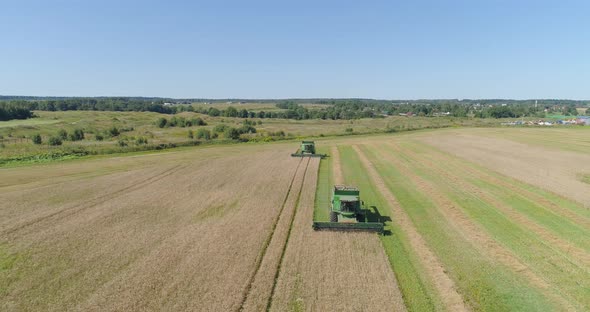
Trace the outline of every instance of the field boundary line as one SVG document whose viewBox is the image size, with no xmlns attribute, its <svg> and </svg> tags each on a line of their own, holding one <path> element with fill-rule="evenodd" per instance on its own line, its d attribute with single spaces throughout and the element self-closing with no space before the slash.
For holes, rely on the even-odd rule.
<svg viewBox="0 0 590 312">
<path fill-rule="evenodd" d="M 444 267 L 440 261 L 428 246 L 425 240 L 419 233 L 409 217 L 386 185 L 383 179 L 376 170 L 374 166 L 357 145 L 353 145 L 352 147 L 358 156 L 373 183 L 386 201 L 394 217 L 401 229 L 407 236 L 422 265 L 438 293 L 441 300 L 449 311 L 470 311 L 470 309 L 465 303 L 462 296 L 460 295 L 454 282 L 447 274 Z"/>
<path fill-rule="evenodd" d="M 294 183 L 299 171 L 300 171 L 301 165 L 305 158 L 301 158 L 298 163 L 290 182 L 285 196 L 281 205 L 281 207 L 273 224 L 272 228 L 267 238 L 264 243 L 261 251 L 257 259 L 254 271 L 250 277 L 247 284 L 241 299 L 240 304 L 237 311 L 243 311 L 245 307 L 244 306 L 247 300 L 252 288 L 252 286 L 259 271 L 264 259 L 266 255 L 267 250 L 270 245 L 280 219 L 283 214 L 285 207 L 290 196 L 293 188 Z M 305 177 L 305 171 L 304 174 L 302 181 Z M 299 194 L 301 191 L 299 189 Z M 305 169 L 307 169 L 307 165 Z"/>
</svg>

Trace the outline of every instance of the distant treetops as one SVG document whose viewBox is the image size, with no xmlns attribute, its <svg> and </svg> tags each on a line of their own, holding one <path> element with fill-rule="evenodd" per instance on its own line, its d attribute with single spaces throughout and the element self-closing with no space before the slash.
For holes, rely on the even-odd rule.
<svg viewBox="0 0 590 312">
<path fill-rule="evenodd" d="M 525 100 L 521 101 L 513 100 L 431 100 L 393 101 L 362 99 L 311 100 L 314 105 L 311 109 L 301 104 L 306 100 L 292 100 L 280 101 L 275 104 L 278 109 L 265 111 L 231 107 L 219 110 L 214 103 L 209 107 L 195 107 L 190 105 L 190 101 L 185 101 L 170 103 L 163 99 L 141 98 L 116 98 L 95 98 L 27 99 L 17 99 L 0 101 L 0 121 L 14 119 L 24 119 L 33 117 L 32 110 L 51 111 L 84 110 L 101 111 L 145 111 L 169 114 L 173 114 L 186 111 L 204 114 L 214 117 L 218 116 L 240 118 L 274 118 L 302 120 L 307 119 L 329 119 L 336 120 L 340 119 L 379 118 L 392 115 L 437 117 L 442 116 L 486 118 L 545 117 L 545 113 L 557 113 L 565 115 L 577 115 L 576 107 L 586 107 L 588 103 L 568 100 Z"/>
</svg>

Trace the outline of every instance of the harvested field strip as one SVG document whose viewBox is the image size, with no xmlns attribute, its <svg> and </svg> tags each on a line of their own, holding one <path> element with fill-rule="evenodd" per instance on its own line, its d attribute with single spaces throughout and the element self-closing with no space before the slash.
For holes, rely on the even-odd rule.
<svg viewBox="0 0 590 312">
<path fill-rule="evenodd" d="M 571 222 L 576 223 L 584 228 L 590 228 L 590 205 L 588 204 L 582 205 L 570 199 L 558 194 L 518 181 L 508 180 L 514 183 L 516 192 L 538 203 L 544 207 L 551 210 L 557 214 L 567 217 Z M 494 172 L 491 174 L 501 179 L 501 174 Z M 498 185 L 504 185 L 501 181 Z"/>
<path fill-rule="evenodd" d="M 359 311 L 363 310 L 382 311 L 405 311 L 402 298 L 397 287 L 397 283 L 378 238 L 373 233 L 315 232 L 311 226 L 319 159 L 312 159 L 308 171 L 309 180 L 306 180 L 301 196 L 300 204 L 293 225 L 293 229 L 285 255 L 284 262 L 281 268 L 270 310 L 275 311 Z M 325 182 L 325 170 L 320 178 Z"/>
<path fill-rule="evenodd" d="M 510 188 L 513 192 L 538 204 L 544 209 L 563 218 L 564 216 L 570 222 L 581 228 L 590 228 L 590 208 L 586 208 L 575 202 L 562 196 L 516 180 L 510 178 L 503 180 L 501 174 L 494 172 L 489 172 L 490 177 L 487 181 L 494 185 L 501 187 Z M 485 168 L 479 168 L 474 171 L 484 172 Z M 477 167 L 475 164 L 473 167 Z"/>
<path fill-rule="evenodd" d="M 340 159 L 340 155 L 336 146 L 331 147 L 331 155 L 333 163 L 332 165 L 333 167 L 333 178 L 334 184 L 343 184 L 344 182 L 344 178 L 342 172 L 342 167 Z"/>
<path fill-rule="evenodd" d="M 585 228 L 547 208 L 521 194 L 513 192 L 507 192 L 506 188 L 494 183 L 489 182 L 489 176 L 480 171 L 469 170 L 465 161 L 433 150 L 422 145 L 407 143 L 408 148 L 404 149 L 413 159 L 419 159 L 432 170 L 437 172 L 456 185 L 477 195 L 485 201 L 500 209 L 512 219 L 517 220 L 520 224 L 538 235 L 544 240 L 549 241 L 554 246 L 590 267 L 590 241 L 586 238 L 590 237 L 590 228 Z M 446 165 L 441 166 L 442 162 Z"/>
<path fill-rule="evenodd" d="M 314 221 L 330 221 L 330 213 L 332 190 L 333 186 L 345 183 L 341 167 L 340 156 L 337 147 L 333 146 L 329 151 L 329 156 L 324 159 L 320 162 L 320 183 L 318 183 L 316 193 L 314 213 Z M 325 151 L 328 151 L 326 147 Z"/>
<path fill-rule="evenodd" d="M 511 140 L 526 144 L 532 144 L 560 150 L 566 150 L 575 152 L 579 152 L 587 154 L 590 147 L 590 140 L 588 140 L 590 132 L 582 127 L 583 128 L 571 129 L 492 129 L 488 129 L 478 132 L 478 135 L 484 135 L 490 137 L 503 138 L 507 138 Z M 563 139 L 567 137 L 567 141 Z"/>
<path fill-rule="evenodd" d="M 317 153 L 328 153 L 329 150 L 331 154 L 320 161 L 319 168 L 319 174 L 316 192 L 314 210 L 313 220 L 320 221 L 330 221 L 330 199 L 332 188 L 334 184 L 333 163 L 333 156 L 331 151 L 326 148 L 319 148 Z"/>
<path fill-rule="evenodd" d="M 575 202 L 562 196 L 504 175 L 475 163 L 459 158 L 444 151 L 435 149 L 428 149 L 429 153 L 435 153 L 445 159 L 441 161 L 453 161 L 472 177 L 477 181 L 477 177 L 484 177 L 481 181 L 486 181 L 493 189 L 500 188 L 510 189 L 512 194 L 516 194 L 533 202 L 550 213 L 566 219 L 580 228 L 586 229 L 590 229 L 590 209 L 586 208 Z"/>
<path fill-rule="evenodd" d="M 434 174 L 419 161 L 408 155 L 406 151 L 409 147 L 391 149 L 388 145 L 389 155 L 397 155 L 396 159 L 390 156 L 382 155 L 395 162 L 403 169 L 403 174 L 410 178 L 420 190 L 428 194 L 434 198 L 436 205 L 452 223 L 476 246 L 487 246 L 481 251 L 497 258 L 500 262 L 526 278 L 532 285 L 540 289 L 557 304 L 561 307 L 571 305 L 579 307 L 587 305 L 585 298 L 587 291 L 571 282 L 577 277 L 586 274 L 584 269 L 574 264 L 563 255 L 555 252 L 553 248 L 533 234 L 524 230 L 488 203 L 484 202 L 475 194 L 449 186 L 448 179 Z"/>
<path fill-rule="evenodd" d="M 437 310 L 463 311 L 468 310 L 456 289 L 454 283 L 448 276 L 440 262 L 428 247 L 426 243 L 393 195 L 385 186 L 383 181 L 373 166 L 358 148 L 345 147 L 341 149 L 343 159 L 346 164 L 345 174 L 348 183 L 353 183 L 361 188 L 364 200 L 382 211 L 394 220 L 387 225 L 386 230 L 391 231 L 391 235 L 382 236 L 381 239 L 400 285 L 404 300 L 408 309 L 414 311 Z"/>
<path fill-rule="evenodd" d="M 280 265 L 288 239 L 296 209 L 305 179 L 305 175 L 310 160 L 302 158 L 299 162 L 276 220 L 270 233 L 256 261 L 256 267 L 244 292 L 244 295 L 239 310 L 248 311 L 260 311 L 266 308 L 272 296 L 272 292 L 274 288 L 276 276 L 280 268 Z"/>
<path fill-rule="evenodd" d="M 453 136 L 447 134 L 422 139 L 426 142 L 440 149 L 445 150 L 456 156 L 474 161 L 502 174 L 551 191 L 576 201 L 586 207 L 590 207 L 590 186 L 578 180 L 576 175 L 580 172 L 590 171 L 590 155 L 549 149 L 515 142 L 509 140 L 464 134 Z"/>
<path fill-rule="evenodd" d="M 391 192 L 395 195 L 401 206 L 424 240 L 426 245 L 440 258 L 441 266 L 446 274 L 450 275 L 464 297 L 475 310 L 506 309 L 517 309 L 525 307 L 534 307 L 538 310 L 547 310 L 551 308 L 541 293 L 530 288 L 527 282 L 517 276 L 495 261 L 495 257 L 490 257 L 481 251 L 479 246 L 468 239 L 447 216 L 445 211 L 441 211 L 436 204 L 431 201 L 431 193 L 420 191 L 420 186 L 410 179 L 398 159 L 391 159 L 398 154 L 378 152 L 373 145 L 369 148 L 362 147 L 362 152 L 366 155 L 383 177 L 388 177 L 384 180 L 385 188 L 382 192 Z"/>
<path fill-rule="evenodd" d="M 590 237 L 590 228 L 587 228 L 572 220 L 561 215 L 555 211 L 546 208 L 536 201 L 516 193 L 507 192 L 507 189 L 485 180 L 472 179 L 468 178 L 467 180 L 481 189 L 485 189 L 488 193 L 528 218 L 560 238 L 586 250 L 590 250 L 590 242 L 586 238 Z"/>
</svg>

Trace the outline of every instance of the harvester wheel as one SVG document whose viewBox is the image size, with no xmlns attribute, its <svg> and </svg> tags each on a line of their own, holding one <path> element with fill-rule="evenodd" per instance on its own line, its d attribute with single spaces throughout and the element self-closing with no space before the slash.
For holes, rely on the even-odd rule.
<svg viewBox="0 0 590 312">
<path fill-rule="evenodd" d="M 330 222 L 338 222 L 338 216 L 336 212 L 332 211 L 330 213 Z"/>
</svg>

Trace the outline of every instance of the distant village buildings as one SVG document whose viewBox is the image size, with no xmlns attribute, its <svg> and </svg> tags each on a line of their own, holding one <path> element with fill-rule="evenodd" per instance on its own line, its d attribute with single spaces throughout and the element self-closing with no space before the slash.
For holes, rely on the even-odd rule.
<svg viewBox="0 0 590 312">
<path fill-rule="evenodd" d="M 533 121 L 521 121 L 505 122 L 500 125 L 514 126 L 519 125 L 525 125 L 534 126 L 532 125 L 541 126 L 566 125 L 575 125 L 590 126 L 590 116 L 579 116 L 574 118 L 552 121 L 539 120 Z"/>
</svg>

